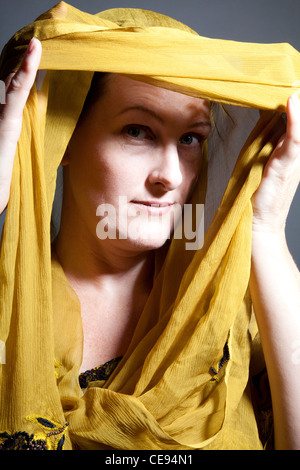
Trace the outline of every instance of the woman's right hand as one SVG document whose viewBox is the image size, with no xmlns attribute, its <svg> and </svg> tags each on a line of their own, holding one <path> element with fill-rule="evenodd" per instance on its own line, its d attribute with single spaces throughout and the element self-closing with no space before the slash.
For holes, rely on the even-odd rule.
<svg viewBox="0 0 300 470">
<path fill-rule="evenodd" d="M 34 37 L 29 44 L 27 51 L 19 68 L 16 72 L 9 75 L 6 80 L 6 103 L 0 106 L 0 215 L 5 209 L 9 199 L 13 163 L 17 145 L 20 136 L 22 124 L 22 115 L 29 93 L 34 82 L 39 65 L 41 56 L 41 42 Z"/>
</svg>

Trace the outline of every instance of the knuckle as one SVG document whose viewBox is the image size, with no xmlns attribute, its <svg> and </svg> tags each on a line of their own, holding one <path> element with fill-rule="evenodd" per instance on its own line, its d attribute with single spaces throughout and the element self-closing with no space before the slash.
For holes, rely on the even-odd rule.
<svg viewBox="0 0 300 470">
<path fill-rule="evenodd" d="M 22 82 L 19 77 L 17 73 L 16 76 L 15 74 L 11 80 L 9 87 L 9 92 L 12 92 L 22 90 Z"/>
<path fill-rule="evenodd" d="M 294 135 L 291 139 L 292 143 L 300 149 L 300 135 Z"/>
<path fill-rule="evenodd" d="M 17 72 L 13 72 L 11 73 L 6 77 L 5 82 L 5 87 L 7 93 L 7 89 L 8 90 L 12 80 L 16 73 Z"/>
</svg>

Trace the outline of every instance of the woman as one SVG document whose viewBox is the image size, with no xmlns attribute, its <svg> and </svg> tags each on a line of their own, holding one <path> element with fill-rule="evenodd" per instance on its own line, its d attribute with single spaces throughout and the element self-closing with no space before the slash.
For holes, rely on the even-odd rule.
<svg viewBox="0 0 300 470">
<path fill-rule="evenodd" d="M 84 108 L 64 155 L 64 195 L 61 226 L 53 247 L 54 270 L 53 275 L 54 308 L 59 317 L 54 316 L 54 330 L 59 392 L 74 444 L 84 448 L 115 448 L 117 438 L 91 436 L 91 430 L 78 424 L 80 410 L 89 415 L 90 425 L 96 429 L 99 416 L 105 422 L 104 412 L 111 406 L 118 407 L 114 423 L 107 421 L 107 434 L 125 427 L 124 435 L 132 432 L 136 448 L 193 448 L 227 445 L 217 430 L 222 429 L 228 433 L 237 425 L 233 448 L 249 448 L 259 446 L 258 440 L 242 435 L 241 417 L 249 405 L 245 394 L 243 405 L 228 403 L 225 408 L 213 407 L 212 418 L 202 424 L 203 445 L 196 446 L 191 415 L 178 417 L 191 432 L 180 437 L 171 427 L 170 418 L 162 416 L 158 424 L 147 417 L 142 425 L 138 425 L 153 399 L 147 397 L 151 382 L 143 390 L 143 407 L 136 411 L 136 419 L 120 414 L 118 396 L 111 397 L 107 387 L 105 401 L 91 399 L 95 390 L 92 385 L 82 399 L 77 384 L 69 386 L 74 379 L 74 368 L 83 373 L 118 357 L 129 357 L 133 350 L 132 338 L 144 334 L 142 349 L 150 347 L 150 333 L 155 335 L 157 345 L 151 351 L 151 361 L 143 363 L 142 369 L 154 368 L 151 381 L 155 381 L 155 350 L 167 338 L 155 332 L 158 323 L 145 314 L 141 324 L 141 312 L 149 311 L 149 299 L 153 293 L 153 279 L 160 275 L 154 254 L 164 249 L 185 204 L 192 198 L 203 164 L 203 149 L 211 128 L 209 100 L 186 95 L 116 74 L 109 74 L 101 78 L 101 95 L 97 94 L 97 84 L 92 84 L 91 95 Z M 300 442 L 298 391 L 299 379 L 291 358 L 291 342 L 299 337 L 299 273 L 286 247 L 284 231 L 286 217 L 299 181 L 300 104 L 296 94 L 287 101 L 287 133 L 281 138 L 265 168 L 260 185 L 252 199 L 252 253 L 250 291 L 264 352 L 272 396 L 276 448 L 299 448 Z M 23 110 L 38 69 L 41 55 L 41 44 L 33 38 L 20 68 L 9 80 L 6 103 L 1 109 L 1 211 L 7 206 L 14 155 L 21 129 Z M 237 321 L 225 338 L 223 355 L 209 382 L 209 388 L 197 385 L 192 396 L 187 396 L 181 407 L 195 407 L 195 396 L 200 396 L 203 404 L 211 392 L 222 401 L 227 381 L 234 384 L 234 365 L 230 377 L 218 373 L 231 355 L 238 336 Z M 179 366 L 174 359 L 177 344 L 198 341 L 198 355 L 205 356 L 204 344 L 188 330 L 193 324 L 178 324 L 175 346 L 165 349 L 164 362 L 172 365 L 157 381 L 165 382 L 164 391 L 169 389 L 168 375 Z M 82 349 L 72 343 L 72 338 L 81 338 L 79 317 L 74 314 L 74 325 L 69 325 L 70 338 L 63 333 L 64 309 L 55 308 L 65 295 L 72 297 L 71 307 L 80 311 L 84 340 Z M 58 448 L 68 424 L 57 424 L 52 416 L 30 415 L 28 420 L 49 429 L 46 440 L 34 433 L 34 442 L 45 442 L 56 434 L 59 438 Z M 105 215 L 101 210 L 106 203 L 108 236 L 102 240 L 94 214 Z M 131 389 L 123 382 L 117 388 L 129 398 L 132 416 L 137 404 L 130 399 Z M 170 323 L 163 313 L 158 325 L 167 331 Z M 125 448 L 126 437 L 119 438 L 118 448 Z M 188 391 L 191 376 L 187 375 L 183 381 Z M 235 417 L 230 425 L 224 417 L 224 413 Z M 141 380 L 134 390 L 133 396 L 139 396 L 137 389 L 142 387 Z M 157 402 L 168 398 L 159 391 Z M 13 439 L 11 430 L 3 437 Z M 134 230 L 124 232 L 133 222 Z M 64 357 L 66 348 L 70 351 L 68 359 Z M 137 373 L 131 363 L 131 375 Z M 109 213 L 109 207 L 114 207 L 116 212 Z"/>
<path fill-rule="evenodd" d="M 64 200 L 60 232 L 55 241 L 56 251 L 66 273 L 70 273 L 71 283 L 81 299 L 84 329 L 86 357 L 82 366 L 83 371 L 89 369 L 125 353 L 140 315 L 153 284 L 153 250 L 161 248 L 169 238 L 172 231 L 173 218 L 178 219 L 193 187 L 201 165 L 201 148 L 210 131 L 209 102 L 178 94 L 172 107 L 169 100 L 174 93 L 118 75 L 112 75 L 106 79 L 101 97 L 94 101 L 82 115 L 70 142 L 65 157 Z M 104 204 L 116 208 L 111 217 L 105 218 L 108 234 L 105 241 L 100 239 L 99 231 L 95 231 L 95 216 L 98 206 Z M 103 327 L 108 336 L 99 345 L 96 338 Z M 99 304 L 103 306 L 101 316 L 96 313 Z M 85 287 L 84 279 L 94 279 Z M 70 236 L 76 232 L 76 238 Z"/>
</svg>

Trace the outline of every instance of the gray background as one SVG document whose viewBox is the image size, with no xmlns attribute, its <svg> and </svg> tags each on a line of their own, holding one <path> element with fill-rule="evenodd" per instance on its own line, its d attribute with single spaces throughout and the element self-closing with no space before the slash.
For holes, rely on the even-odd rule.
<svg viewBox="0 0 300 470">
<path fill-rule="evenodd" d="M 268 43 L 288 42 L 300 52 L 300 0 L 121 0 L 69 0 L 67 3 L 92 14 L 110 8 L 121 7 L 142 8 L 163 13 L 187 24 L 201 35 L 209 37 L 242 41 Z M 0 10 L 0 49 L 16 31 L 32 21 L 43 12 L 54 6 L 58 2 L 50 0 L 12 0 L 6 1 L 2 0 Z M 300 248 L 299 244 L 300 226 L 300 188 L 298 188 L 287 222 L 287 239 L 290 250 L 299 268 L 300 266 Z M 3 215 L 0 219 L 0 228 L 3 223 Z"/>
</svg>

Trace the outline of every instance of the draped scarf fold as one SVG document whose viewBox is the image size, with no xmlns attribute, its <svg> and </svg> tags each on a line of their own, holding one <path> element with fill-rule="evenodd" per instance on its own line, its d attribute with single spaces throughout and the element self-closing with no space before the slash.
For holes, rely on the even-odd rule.
<svg viewBox="0 0 300 470">
<path fill-rule="evenodd" d="M 261 448 L 253 410 L 247 390 L 253 323 L 248 286 L 251 258 L 251 198 L 259 184 L 264 166 L 285 127 L 280 114 L 285 111 L 288 96 L 300 89 L 300 54 L 288 44 L 252 44 L 204 38 L 175 20 L 149 11 L 128 9 L 115 9 L 96 15 L 87 14 L 65 3 L 61 2 L 28 26 L 17 32 L 4 48 L 0 61 L 0 79 L 17 69 L 32 35 L 41 40 L 43 50 L 40 69 L 47 71 L 41 85 L 34 85 L 24 111 L 22 130 L 15 157 L 10 198 L 2 238 L 0 262 L 0 340 L 5 346 L 5 361 L 0 366 L 0 444 L 26 437 L 32 448 L 63 449 L 162 449 Z M 155 277 L 154 286 L 126 354 L 107 382 L 93 382 L 84 392 L 80 389 L 78 378 L 82 343 L 79 302 L 71 289 L 57 260 L 51 260 L 50 222 L 58 168 L 81 111 L 94 71 L 120 73 L 161 87 L 228 105 L 264 110 L 240 152 L 222 200 L 206 233 L 202 249 L 186 251 L 186 238 L 172 240 L 162 267 Z M 192 199 L 194 205 L 204 202 L 208 182 L 207 171 L 203 169 Z M 65 339 L 68 345 L 58 346 L 57 335 Z"/>
</svg>

